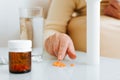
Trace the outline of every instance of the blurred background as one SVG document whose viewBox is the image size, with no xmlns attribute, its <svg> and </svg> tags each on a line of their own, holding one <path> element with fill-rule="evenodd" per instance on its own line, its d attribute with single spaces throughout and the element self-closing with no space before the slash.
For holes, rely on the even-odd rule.
<svg viewBox="0 0 120 80">
<path fill-rule="evenodd" d="M 49 4 L 50 0 L 1 0 L 0 3 L 0 47 L 7 47 L 7 41 L 13 39 L 19 39 L 20 30 L 19 19 L 19 10 L 18 10 L 19 8 L 30 7 L 37 7 L 41 6 L 45 8 L 45 15 L 47 15 L 47 13 L 49 5 L 48 2 Z"/>
</svg>

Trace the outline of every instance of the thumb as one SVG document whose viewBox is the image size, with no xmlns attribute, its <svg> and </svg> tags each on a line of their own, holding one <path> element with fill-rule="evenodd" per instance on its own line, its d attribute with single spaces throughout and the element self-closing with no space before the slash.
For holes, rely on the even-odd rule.
<svg viewBox="0 0 120 80">
<path fill-rule="evenodd" d="M 75 59 L 76 57 L 75 49 L 74 48 L 73 43 L 70 43 L 68 47 L 67 52 L 68 56 L 72 59 Z"/>
</svg>

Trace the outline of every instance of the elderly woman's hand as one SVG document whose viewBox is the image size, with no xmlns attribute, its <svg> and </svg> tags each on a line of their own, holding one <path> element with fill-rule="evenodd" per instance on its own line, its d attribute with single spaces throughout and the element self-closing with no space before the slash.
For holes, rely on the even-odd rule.
<svg viewBox="0 0 120 80">
<path fill-rule="evenodd" d="M 67 35 L 63 33 L 55 33 L 55 34 L 51 36 L 47 39 L 46 39 L 45 43 L 45 47 L 48 53 L 50 53 L 52 55 L 57 57 L 59 61 L 60 60 L 63 60 L 66 55 L 68 55 L 71 59 L 75 59 L 76 57 L 76 56 L 73 43 L 70 37 Z"/>
<path fill-rule="evenodd" d="M 106 15 L 120 19 L 120 0 L 110 0 L 109 3 L 109 4 L 105 9 L 104 11 L 105 15 Z"/>
</svg>

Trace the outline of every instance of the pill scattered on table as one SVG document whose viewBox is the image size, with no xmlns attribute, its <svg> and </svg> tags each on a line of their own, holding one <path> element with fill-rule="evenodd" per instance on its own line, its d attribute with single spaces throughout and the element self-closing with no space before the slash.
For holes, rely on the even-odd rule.
<svg viewBox="0 0 120 80">
<path fill-rule="evenodd" d="M 72 67 L 76 66 L 74 64 L 70 64 L 71 68 Z"/>
<path fill-rule="evenodd" d="M 53 66 L 58 67 L 66 67 L 66 64 L 60 61 L 55 61 L 57 62 L 53 62 Z M 74 67 L 76 65 L 72 63 L 72 64 L 69 65 L 72 67 Z"/>
<path fill-rule="evenodd" d="M 55 61 L 57 62 L 53 62 L 53 66 L 60 67 L 65 67 L 66 65 L 66 64 L 60 61 Z"/>
</svg>

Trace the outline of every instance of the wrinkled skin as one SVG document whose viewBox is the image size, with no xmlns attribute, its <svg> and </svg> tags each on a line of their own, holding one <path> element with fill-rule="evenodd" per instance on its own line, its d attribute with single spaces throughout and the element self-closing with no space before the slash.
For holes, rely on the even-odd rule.
<svg viewBox="0 0 120 80">
<path fill-rule="evenodd" d="M 63 33 L 55 33 L 55 34 L 47 38 L 45 42 L 45 47 L 48 53 L 50 53 L 52 55 L 57 57 L 59 61 L 60 60 L 63 60 L 67 54 L 71 59 L 75 59 L 76 57 L 74 46 L 72 41 L 70 37 L 67 35 Z"/>
<path fill-rule="evenodd" d="M 104 11 L 105 15 L 106 15 L 120 19 L 120 0 L 110 0 L 109 3 L 109 4 L 105 9 Z"/>
</svg>

